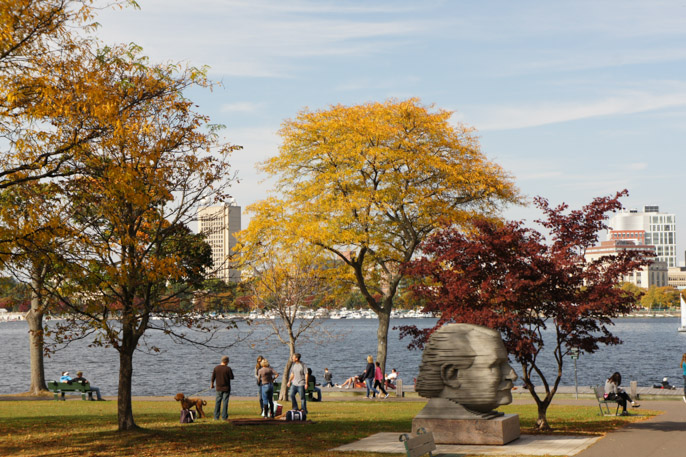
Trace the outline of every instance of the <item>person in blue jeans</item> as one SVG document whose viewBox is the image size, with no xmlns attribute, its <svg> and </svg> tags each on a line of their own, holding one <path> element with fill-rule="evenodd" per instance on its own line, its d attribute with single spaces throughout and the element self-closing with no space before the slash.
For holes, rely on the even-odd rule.
<svg viewBox="0 0 686 457">
<path fill-rule="evenodd" d="M 221 364 L 216 366 L 213 371 L 211 381 L 211 388 L 215 388 L 215 380 L 216 382 L 216 396 L 214 414 L 214 419 L 217 420 L 220 418 L 220 413 L 223 420 L 228 420 L 228 404 L 231 388 L 231 381 L 234 377 L 231 369 L 228 365 L 229 359 L 228 355 L 221 358 Z"/>
<path fill-rule="evenodd" d="M 367 393 L 366 398 L 369 399 L 370 392 L 373 392 L 373 398 L 379 393 L 373 386 L 375 374 L 375 367 L 373 362 L 373 358 L 370 354 L 367 358 L 367 365 L 364 373 L 362 377 L 363 377 L 367 389 Z"/>
<path fill-rule="evenodd" d="M 290 387 L 289 393 L 292 404 L 292 409 L 299 409 L 307 413 L 307 401 L 305 393 L 309 380 L 309 378 L 305 364 L 301 362 L 301 354 L 295 353 L 292 358 L 293 363 L 291 367 L 289 379 L 287 386 Z M 296 393 L 300 395 L 301 401 L 301 408 L 299 408 L 295 396 Z"/>
<path fill-rule="evenodd" d="M 271 368 L 268 360 L 263 358 L 261 361 L 261 367 L 258 371 L 258 378 L 260 382 L 262 402 L 263 406 L 263 416 L 269 418 L 274 418 L 274 405 L 273 401 L 274 389 L 274 380 L 279 376 L 278 373 Z"/>
</svg>

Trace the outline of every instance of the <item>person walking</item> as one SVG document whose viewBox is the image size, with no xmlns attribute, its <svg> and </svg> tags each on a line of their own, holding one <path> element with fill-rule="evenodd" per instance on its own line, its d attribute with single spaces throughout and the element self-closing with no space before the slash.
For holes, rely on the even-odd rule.
<svg viewBox="0 0 686 457">
<path fill-rule="evenodd" d="M 221 417 L 224 421 L 228 419 L 228 405 L 231 388 L 231 380 L 235 378 L 229 365 L 228 367 L 229 359 L 228 355 L 221 358 L 221 364 L 216 366 L 213 371 L 211 379 L 211 388 L 215 388 L 215 381 L 216 383 L 216 396 L 214 414 L 214 419 L 219 420 L 221 411 Z"/>
<path fill-rule="evenodd" d="M 307 408 L 306 389 L 309 382 L 309 378 L 306 365 L 301 362 L 301 354 L 295 353 L 292 358 L 293 363 L 291 367 L 289 379 L 287 386 L 290 388 L 289 394 L 292 402 L 292 409 L 299 409 L 295 395 L 296 393 L 300 395 L 301 401 L 301 410 L 307 413 Z"/>
<path fill-rule="evenodd" d="M 379 389 L 384 396 L 384 398 L 388 398 L 389 394 L 387 392 L 384 387 L 385 382 L 384 375 L 381 369 L 379 362 L 377 360 L 376 364 L 374 380 L 374 387 Z"/>
<path fill-rule="evenodd" d="M 258 376 L 261 388 L 261 393 L 263 408 L 262 416 L 274 419 L 274 405 L 273 401 L 274 391 L 274 380 L 279 376 L 278 373 L 271 368 L 268 360 L 263 358 L 261 361 L 261 367 L 258 371 Z"/>
<path fill-rule="evenodd" d="M 685 352 L 682 356 L 681 363 L 682 372 L 683 376 L 684 384 L 684 394 L 682 398 L 685 403 L 686 401 L 686 354 Z"/>
<path fill-rule="evenodd" d="M 373 392 L 374 399 L 379 392 L 375 389 L 373 385 L 375 376 L 375 367 L 373 362 L 373 358 L 370 354 L 367 358 L 367 364 L 364 373 L 362 377 L 366 385 L 367 391 L 366 398 L 369 399 L 370 397 L 370 392 Z"/>
</svg>

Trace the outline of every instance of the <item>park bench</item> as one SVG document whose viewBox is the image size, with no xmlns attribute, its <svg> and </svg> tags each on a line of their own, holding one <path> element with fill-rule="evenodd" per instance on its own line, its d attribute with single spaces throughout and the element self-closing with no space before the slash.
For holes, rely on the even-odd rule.
<svg viewBox="0 0 686 457">
<path fill-rule="evenodd" d="M 616 410 L 614 415 L 617 416 L 620 404 L 616 399 L 606 399 L 604 396 L 604 389 L 599 386 L 593 386 L 592 388 L 595 394 L 599 406 L 600 414 L 604 416 L 611 414 L 608 404 L 616 404 Z M 602 406 L 605 405 L 606 413 L 604 412 Z"/>
<path fill-rule="evenodd" d="M 89 384 L 82 384 L 78 382 L 68 383 L 63 383 L 55 381 L 49 381 L 47 384 L 48 389 L 54 393 L 54 400 L 65 400 L 65 393 L 81 394 L 82 400 L 92 400 L 93 391 L 90 390 Z"/>
<path fill-rule="evenodd" d="M 309 401 L 321 401 L 321 397 L 319 400 L 315 400 L 314 397 L 315 389 L 314 391 L 315 386 L 314 382 L 310 381 L 307 386 L 306 393 Z M 279 396 L 281 388 L 281 383 L 276 383 L 275 381 L 274 386 L 274 399 L 277 400 Z M 288 391 L 287 393 L 286 400 L 288 400 Z"/>
</svg>

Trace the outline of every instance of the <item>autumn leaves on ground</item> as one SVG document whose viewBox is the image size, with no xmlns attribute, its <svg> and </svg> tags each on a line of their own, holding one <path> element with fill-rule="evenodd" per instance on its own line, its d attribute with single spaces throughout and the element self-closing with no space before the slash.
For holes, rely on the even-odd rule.
<svg viewBox="0 0 686 457">
<path fill-rule="evenodd" d="M 234 426 L 221 421 L 204 419 L 191 424 L 179 424 L 179 405 L 171 399 L 167 402 L 134 402 L 133 409 L 142 430 L 123 433 L 117 432 L 116 402 L 50 401 L 0 402 L 0 456 L 119 456 L 126 455 L 149 456 L 222 456 L 235 455 L 258 456 L 353 456 L 362 457 L 382 454 L 364 453 L 333 453 L 328 450 L 380 432 L 409 433 L 412 419 L 425 404 L 421 402 L 327 402 L 310 404 L 312 424 L 285 424 L 266 426 Z M 656 413 L 651 411 L 641 411 L 642 416 L 620 417 L 600 417 L 596 407 L 554 406 L 549 409 L 549 419 L 557 434 L 602 434 L 633 421 L 642 420 Z M 532 432 L 536 417 L 535 405 L 512 405 L 500 409 L 505 412 L 520 414 L 523 433 Z M 230 418 L 256 418 L 259 407 L 257 401 L 233 400 L 230 404 Z"/>
</svg>

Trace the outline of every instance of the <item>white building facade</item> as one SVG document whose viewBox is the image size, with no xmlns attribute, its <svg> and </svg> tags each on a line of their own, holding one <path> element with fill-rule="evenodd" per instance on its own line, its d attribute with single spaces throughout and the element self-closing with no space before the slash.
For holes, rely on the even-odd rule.
<svg viewBox="0 0 686 457">
<path fill-rule="evenodd" d="M 628 282 L 643 288 L 648 288 L 654 285 L 660 287 L 668 286 L 668 268 L 666 263 L 656 258 L 651 264 L 636 270 L 623 277 L 623 281 Z M 648 252 L 652 251 L 653 246 L 643 244 L 639 244 L 633 240 L 611 240 L 609 241 L 602 241 L 599 246 L 590 247 L 586 250 L 585 259 L 589 262 L 594 261 L 604 256 L 609 256 L 616 255 L 622 251 L 631 251 Z"/>
<path fill-rule="evenodd" d="M 199 231 L 206 234 L 206 240 L 211 247 L 214 266 L 212 276 L 227 282 L 240 282 L 240 272 L 233 268 L 234 264 L 231 260 L 236 244 L 235 234 L 241 230 L 241 207 L 232 203 L 228 204 L 200 207 L 198 211 L 198 225 Z"/>
<path fill-rule="evenodd" d="M 634 209 L 622 211 L 614 214 L 609 220 L 608 240 L 632 240 L 641 245 L 655 246 L 656 259 L 663 262 L 669 267 L 677 267 L 676 246 L 676 218 L 675 214 L 659 212 L 659 206 L 644 206 L 643 211 L 639 211 Z"/>
</svg>

